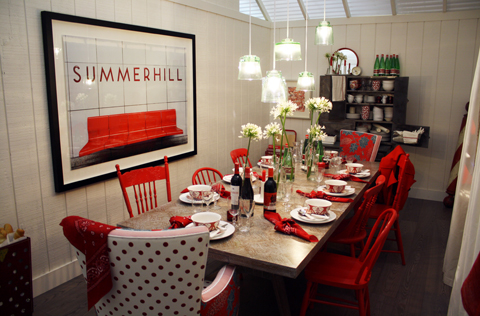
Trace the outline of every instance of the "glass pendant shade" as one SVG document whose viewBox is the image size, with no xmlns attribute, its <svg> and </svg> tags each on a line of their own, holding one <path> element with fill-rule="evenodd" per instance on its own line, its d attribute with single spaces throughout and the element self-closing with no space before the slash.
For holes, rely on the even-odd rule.
<svg viewBox="0 0 480 316">
<path fill-rule="evenodd" d="M 262 74 L 260 62 L 260 58 L 255 55 L 245 55 L 240 58 L 239 65 L 239 69 L 238 80 L 258 80 L 262 79 Z"/>
<path fill-rule="evenodd" d="M 322 21 L 316 28 L 315 41 L 315 45 L 333 45 L 333 28 L 328 21 Z"/>
<path fill-rule="evenodd" d="M 266 77 L 262 78 L 262 89 L 261 102 L 268 103 L 275 103 L 283 101 L 287 101 L 287 94 L 288 96 L 286 82 L 282 75 L 280 71 L 274 70 L 270 70 L 272 71 L 267 71 Z"/>
<path fill-rule="evenodd" d="M 275 44 L 275 57 L 276 61 L 295 61 L 302 60 L 301 55 L 301 46 L 299 42 L 294 42 L 293 39 L 287 38 L 280 42 Z"/>
<path fill-rule="evenodd" d="M 300 73 L 297 81 L 297 85 L 296 90 L 310 91 L 314 91 L 315 89 L 315 81 L 312 73 L 310 72 L 305 71 Z"/>
</svg>

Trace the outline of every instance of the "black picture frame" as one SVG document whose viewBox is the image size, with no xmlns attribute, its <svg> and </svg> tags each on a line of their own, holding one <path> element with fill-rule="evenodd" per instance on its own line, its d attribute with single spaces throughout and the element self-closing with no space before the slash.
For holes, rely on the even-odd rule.
<svg viewBox="0 0 480 316">
<path fill-rule="evenodd" d="M 127 171 L 133 169 L 163 164 L 165 154 L 170 162 L 192 156 L 197 154 L 196 92 L 196 78 L 195 35 L 115 22 L 69 15 L 46 11 L 41 13 L 49 118 L 52 159 L 55 191 L 62 192 L 112 178 L 116 176 L 115 164 L 120 164 L 121 169 Z M 70 144 L 73 137 L 67 133 L 75 129 L 70 126 L 69 106 L 72 102 L 67 102 L 68 89 L 67 85 L 69 81 L 63 78 L 67 72 L 68 57 L 61 64 L 58 60 L 59 53 L 58 48 L 64 46 L 63 39 L 67 36 L 73 36 L 69 32 L 85 33 L 87 39 L 103 39 L 110 36 L 121 39 L 123 35 L 129 38 L 138 38 L 139 43 L 144 38 L 161 45 L 165 42 L 178 44 L 180 48 L 184 49 L 185 63 L 183 70 L 185 75 L 184 91 L 185 97 L 184 106 L 181 117 L 184 125 L 183 134 L 156 139 L 128 145 L 118 148 L 101 150 L 91 155 L 96 157 L 81 160 L 71 153 L 74 146 Z M 101 114 L 102 108 L 97 111 Z M 152 111 L 147 109 L 145 113 Z"/>
</svg>

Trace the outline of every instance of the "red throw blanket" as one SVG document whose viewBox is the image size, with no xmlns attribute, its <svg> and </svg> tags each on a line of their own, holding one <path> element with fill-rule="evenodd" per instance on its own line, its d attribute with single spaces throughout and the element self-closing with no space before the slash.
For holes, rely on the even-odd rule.
<svg viewBox="0 0 480 316">
<path fill-rule="evenodd" d="M 279 214 L 275 212 L 265 211 L 264 213 L 264 217 L 275 225 L 275 230 L 282 232 L 286 234 L 293 235 L 300 237 L 308 241 L 313 242 L 318 242 L 318 238 L 314 235 L 310 235 L 301 228 L 294 220 L 290 219 L 282 218 Z"/>
<path fill-rule="evenodd" d="M 321 191 L 315 192 L 317 191 L 312 190 L 310 193 L 306 193 L 300 190 L 295 191 L 301 195 L 310 198 L 314 199 L 312 198 L 324 199 L 333 202 L 345 202 L 345 203 L 349 202 L 353 202 L 353 200 L 354 199 L 331 196 Z"/>
<path fill-rule="evenodd" d="M 339 180 L 349 181 L 349 180 L 353 181 L 358 182 L 368 183 L 368 181 L 363 180 L 355 176 L 348 174 L 325 174 L 326 177 L 331 177 L 332 179 Z"/>
<path fill-rule="evenodd" d="M 62 220 L 60 224 L 63 228 L 64 234 L 71 244 L 86 256 L 87 293 L 88 299 L 88 309 L 90 310 L 98 301 L 101 298 L 111 290 L 112 286 L 109 258 L 107 250 L 108 246 L 107 241 L 107 237 L 110 232 L 117 228 L 117 227 L 97 222 L 77 216 L 69 216 Z"/>
</svg>

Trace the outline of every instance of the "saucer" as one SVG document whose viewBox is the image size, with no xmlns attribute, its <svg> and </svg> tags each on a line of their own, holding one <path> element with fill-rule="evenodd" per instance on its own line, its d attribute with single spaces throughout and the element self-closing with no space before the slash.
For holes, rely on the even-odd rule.
<svg viewBox="0 0 480 316">
<path fill-rule="evenodd" d="M 192 201 L 193 201 L 194 204 L 203 204 L 203 200 L 191 200 L 193 199 L 189 196 L 191 195 L 187 192 L 180 195 L 179 198 L 182 202 L 186 203 L 190 203 L 191 205 Z M 219 200 L 220 196 L 219 194 L 215 193 L 214 194 L 214 201 Z"/>
<path fill-rule="evenodd" d="M 315 219 L 310 219 L 304 216 L 299 215 L 298 212 L 301 209 L 305 209 L 305 207 L 301 207 L 303 208 L 297 208 L 293 209 L 290 213 L 291 217 L 299 221 L 311 224 L 323 224 L 331 222 L 336 219 L 336 214 L 332 211 L 328 211 L 329 216 L 328 218 L 322 219 L 323 218 Z"/>
<path fill-rule="evenodd" d="M 254 195 L 254 200 L 256 204 L 262 204 L 263 206 L 264 199 L 263 201 L 263 196 L 259 194 L 255 194 L 257 195 Z"/>
<path fill-rule="evenodd" d="M 227 225 L 226 230 L 222 233 L 217 230 L 210 232 L 210 240 L 215 240 L 222 239 L 228 237 L 234 233 L 235 231 L 235 227 L 231 224 L 227 222 L 223 221 L 221 221 L 220 220 L 219 225 Z M 191 223 L 186 226 L 187 227 L 193 227 L 195 223 Z"/>
<path fill-rule="evenodd" d="M 351 195 L 355 193 L 355 188 L 349 187 L 351 186 L 346 186 L 344 191 L 340 193 L 332 193 L 325 190 L 325 185 L 323 185 L 319 187 L 318 186 L 317 191 L 321 191 L 328 195 L 333 196 L 341 197 L 342 196 L 347 196 Z"/>
</svg>

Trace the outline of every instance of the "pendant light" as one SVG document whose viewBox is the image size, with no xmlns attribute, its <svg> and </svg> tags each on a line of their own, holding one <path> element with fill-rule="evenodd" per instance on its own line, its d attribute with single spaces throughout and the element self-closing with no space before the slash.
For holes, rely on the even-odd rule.
<svg viewBox="0 0 480 316">
<path fill-rule="evenodd" d="M 316 27 L 315 44 L 318 45 L 333 45 L 333 29 L 331 25 L 330 26 L 330 22 L 326 21 L 326 0 L 324 0 L 324 20 Z"/>
<path fill-rule="evenodd" d="M 260 62 L 260 57 L 251 54 L 251 0 L 249 0 L 249 55 L 245 55 L 240 58 L 239 65 L 239 69 L 238 80 L 259 80 L 262 78 L 262 74 Z"/>
<path fill-rule="evenodd" d="M 305 71 L 300 73 L 297 81 L 297 85 L 296 89 L 298 90 L 309 91 L 314 91 L 315 89 L 315 81 L 312 73 L 307 71 L 307 47 L 308 40 L 307 42 L 308 26 L 308 0 L 306 2 L 305 19 L 306 23 L 305 30 Z"/>
<path fill-rule="evenodd" d="M 261 102 L 268 103 L 275 103 L 285 101 L 287 101 L 288 92 L 287 89 L 286 82 L 280 71 L 275 70 L 275 53 L 274 51 L 273 66 L 273 70 L 267 72 L 266 77 L 262 78 L 262 87 Z M 274 35 L 273 33 L 274 42 L 275 44 L 275 31 L 276 25 L 275 21 L 276 15 L 276 3 L 274 0 Z"/>
<path fill-rule="evenodd" d="M 281 60 L 290 61 L 296 61 L 301 60 L 301 47 L 299 42 L 295 42 L 294 40 L 289 38 L 289 0 L 287 3 L 287 37 L 280 42 L 275 44 L 275 56 L 274 56 L 277 61 L 283 61 Z"/>
</svg>

